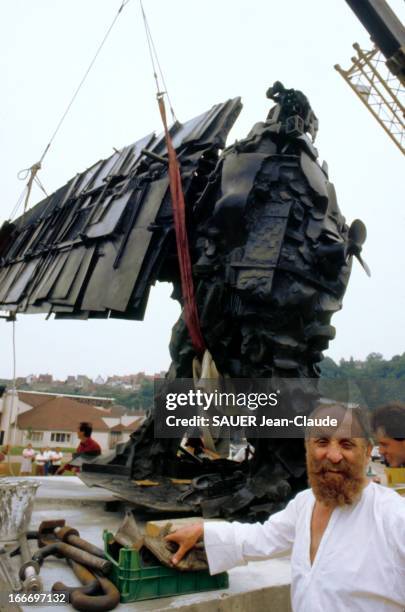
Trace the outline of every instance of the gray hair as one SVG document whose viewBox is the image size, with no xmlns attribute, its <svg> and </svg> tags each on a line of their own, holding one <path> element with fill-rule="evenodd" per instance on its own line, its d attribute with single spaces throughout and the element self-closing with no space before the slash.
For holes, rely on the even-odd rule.
<svg viewBox="0 0 405 612">
<path fill-rule="evenodd" d="M 351 414 L 351 420 L 357 423 L 359 428 L 353 432 L 353 437 L 363 437 L 368 443 L 372 443 L 372 431 L 369 416 L 367 409 L 355 404 L 348 404 L 341 402 L 331 402 L 320 400 L 317 405 L 308 417 L 315 419 L 317 414 L 322 410 L 327 410 L 331 411 L 336 408 L 340 409 L 346 414 Z M 307 439 L 311 437 L 311 433 L 318 425 L 314 425 L 306 427 L 305 438 Z"/>
</svg>

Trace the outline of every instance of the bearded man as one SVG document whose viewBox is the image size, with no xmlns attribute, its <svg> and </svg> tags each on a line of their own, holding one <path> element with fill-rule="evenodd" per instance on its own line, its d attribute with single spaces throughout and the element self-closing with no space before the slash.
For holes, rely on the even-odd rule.
<svg viewBox="0 0 405 612">
<path fill-rule="evenodd" d="M 248 562 L 290 554 L 292 575 L 291 592 L 293 612 L 346 612 L 350 610 L 358 612 L 403 612 L 405 605 L 405 504 L 403 499 L 395 492 L 368 481 L 365 474 L 372 447 L 367 416 L 359 409 L 350 409 L 343 405 L 321 405 L 316 410 L 316 417 L 331 416 L 337 420 L 337 427 L 325 429 L 315 428 L 306 433 L 307 470 L 310 488 L 298 494 L 284 510 L 271 516 L 264 524 L 248 524 L 220 522 L 211 522 L 189 525 L 165 537 L 169 541 L 175 542 L 180 546 L 171 561 L 175 565 L 203 537 L 211 575 Z"/>
</svg>

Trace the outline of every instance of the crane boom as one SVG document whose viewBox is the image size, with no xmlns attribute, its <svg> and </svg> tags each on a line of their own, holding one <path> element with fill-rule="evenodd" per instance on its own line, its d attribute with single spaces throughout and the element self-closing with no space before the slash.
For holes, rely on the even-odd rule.
<svg viewBox="0 0 405 612">
<path fill-rule="evenodd" d="M 404 155 L 405 153 L 405 29 L 403 25 L 385 0 L 345 0 L 369 33 L 375 46 L 370 50 L 363 50 L 357 42 L 353 46 L 357 53 L 352 59 L 352 66 L 346 70 L 335 64 L 335 67 L 357 96 L 383 128 Z"/>
<path fill-rule="evenodd" d="M 405 28 L 385 0 L 345 0 L 369 33 L 373 41 L 388 60 L 402 48 L 405 44 Z"/>
</svg>

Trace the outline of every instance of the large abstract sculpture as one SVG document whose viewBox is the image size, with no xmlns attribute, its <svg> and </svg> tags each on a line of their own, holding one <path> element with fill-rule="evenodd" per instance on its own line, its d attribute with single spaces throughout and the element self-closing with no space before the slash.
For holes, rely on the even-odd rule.
<svg viewBox="0 0 405 612">
<path fill-rule="evenodd" d="M 340 309 L 350 273 L 352 254 L 359 258 L 365 235 L 364 225 L 356 220 L 349 229 L 338 207 L 326 164 L 320 166 L 314 141 L 319 123 L 305 95 L 276 82 L 266 93 L 275 103 L 264 122 L 256 124 L 246 138 L 220 152 L 241 105 L 236 98 L 181 126 L 173 126 L 172 135 L 180 163 L 186 201 L 196 299 L 203 337 L 221 375 L 237 379 L 268 378 L 293 378 L 296 387 L 319 376 L 318 362 L 336 332 L 330 323 L 332 315 Z M 176 256 L 164 141 L 150 136 L 77 177 L 12 224 L 5 224 L 0 232 L 0 308 L 20 312 L 50 311 L 61 317 L 113 316 L 142 319 L 151 283 L 162 279 L 174 283 L 174 298 L 181 300 L 181 287 Z M 255 441 L 255 458 L 239 467 L 226 459 L 197 461 L 188 456 L 176 456 L 181 439 L 154 439 L 153 414 L 131 440 L 113 455 L 83 466 L 82 479 L 89 484 L 100 484 L 141 505 L 161 510 L 202 512 L 207 516 L 262 516 L 279 508 L 295 488 L 304 486 L 303 440 L 268 439 Z M 194 350 L 182 315 L 174 328 L 170 347 L 172 361 L 167 380 L 192 377 Z M 204 476 L 190 485 L 174 485 L 172 477 Z M 290 396 L 285 409 L 297 413 L 304 408 Z M 160 484 L 149 488 L 138 482 L 149 477 Z"/>
</svg>

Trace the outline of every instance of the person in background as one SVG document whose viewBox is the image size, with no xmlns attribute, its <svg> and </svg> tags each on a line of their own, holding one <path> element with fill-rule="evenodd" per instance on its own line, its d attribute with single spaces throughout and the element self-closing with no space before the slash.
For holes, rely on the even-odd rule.
<svg viewBox="0 0 405 612">
<path fill-rule="evenodd" d="M 52 452 L 50 457 L 51 463 L 50 469 L 49 471 L 51 475 L 54 475 L 60 467 L 61 467 L 63 458 L 63 454 L 61 451 L 60 447 L 56 447 Z"/>
<path fill-rule="evenodd" d="M 372 425 L 379 448 L 380 453 L 390 467 L 405 467 L 405 404 L 400 402 L 391 402 L 382 406 L 375 410 L 372 416 Z"/>
<path fill-rule="evenodd" d="M 101 446 L 91 437 L 92 433 L 92 427 L 90 423 L 86 422 L 80 422 L 77 434 L 80 441 L 75 453 L 72 454 L 74 459 L 82 455 L 88 455 L 97 456 L 101 454 Z M 80 468 L 66 464 L 60 467 L 56 472 L 57 475 L 61 475 L 67 470 L 78 472 Z"/>
<path fill-rule="evenodd" d="M 32 446 L 32 442 L 29 442 L 22 452 L 22 459 L 20 471 L 20 475 L 32 475 L 33 463 L 35 456 L 35 451 Z"/>
<path fill-rule="evenodd" d="M 92 455 L 96 456 L 101 454 L 101 448 L 99 444 L 92 438 L 92 425 L 87 422 L 82 422 L 79 426 L 77 434 L 80 441 L 75 453 L 74 456 L 75 457 L 82 454 Z"/>
<path fill-rule="evenodd" d="M 52 452 L 49 446 L 47 446 L 44 451 L 43 454 L 45 459 L 44 468 L 44 475 L 47 476 L 50 474 L 50 469 L 52 464 L 51 461 Z"/>
<path fill-rule="evenodd" d="M 44 456 L 45 449 L 41 448 L 39 454 L 38 452 L 35 456 L 36 476 L 43 476 L 45 473 L 44 468 L 46 460 L 45 455 Z"/>
</svg>

